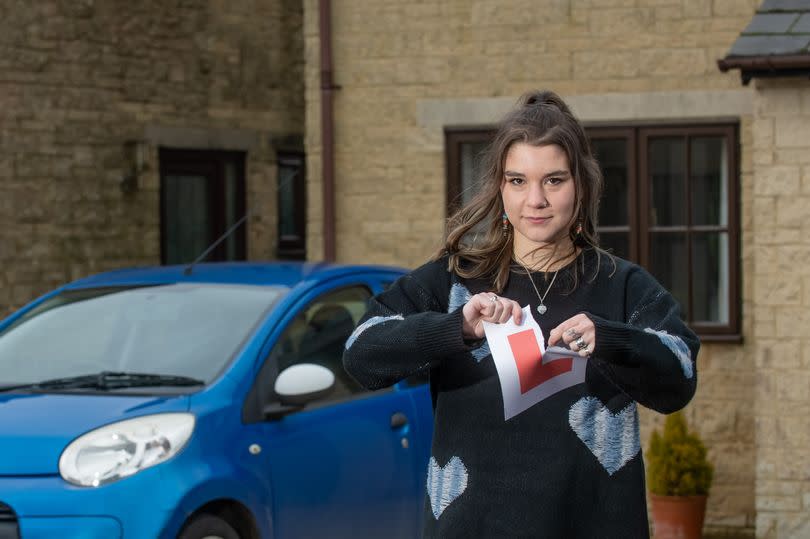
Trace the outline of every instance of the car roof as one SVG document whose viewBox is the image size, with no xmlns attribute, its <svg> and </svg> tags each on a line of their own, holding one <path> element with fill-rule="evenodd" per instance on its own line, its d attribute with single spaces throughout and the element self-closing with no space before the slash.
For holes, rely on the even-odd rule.
<svg viewBox="0 0 810 539">
<path fill-rule="evenodd" d="M 123 269 L 105 272 L 69 283 L 68 288 L 79 288 L 143 284 L 154 284 L 183 282 L 288 286 L 292 287 L 303 280 L 325 280 L 364 273 L 389 273 L 393 276 L 408 271 L 403 268 L 379 265 L 347 264 L 338 264 L 318 262 L 224 262 L 220 263 L 201 263 L 193 266 L 193 271 L 188 275 L 184 274 L 187 266 L 155 266 Z"/>
</svg>

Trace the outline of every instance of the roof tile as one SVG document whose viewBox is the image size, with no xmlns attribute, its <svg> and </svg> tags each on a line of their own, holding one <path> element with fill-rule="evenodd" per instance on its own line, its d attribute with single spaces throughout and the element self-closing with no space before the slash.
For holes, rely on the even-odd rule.
<svg viewBox="0 0 810 539">
<path fill-rule="evenodd" d="M 796 13 L 765 14 L 757 13 L 743 32 L 743 35 L 758 34 L 786 34 L 788 30 L 800 16 Z"/>
<path fill-rule="evenodd" d="M 758 12 L 783 11 L 787 11 L 810 12 L 810 3 L 806 0 L 765 0 L 758 10 Z"/>
<path fill-rule="evenodd" d="M 790 34 L 797 34 L 801 33 L 810 34 L 810 13 L 801 16 L 797 23 L 790 29 Z"/>
<path fill-rule="evenodd" d="M 810 43 L 810 36 L 806 35 L 780 35 L 754 36 L 742 35 L 736 41 L 729 52 L 728 56 L 760 56 L 780 54 L 805 54 Z"/>
</svg>

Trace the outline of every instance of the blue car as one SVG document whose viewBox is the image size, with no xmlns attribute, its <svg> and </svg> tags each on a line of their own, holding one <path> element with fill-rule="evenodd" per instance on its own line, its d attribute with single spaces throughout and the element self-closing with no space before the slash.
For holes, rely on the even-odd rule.
<svg viewBox="0 0 810 539">
<path fill-rule="evenodd" d="M 0 539 L 224 538 L 408 538 L 420 535 L 433 414 L 426 380 L 417 376 L 383 392 L 367 392 L 343 371 L 342 350 L 369 299 L 405 272 L 399 268 L 286 263 L 228 263 L 113 271 L 74 282 L 31 303 L 0 323 Z"/>
</svg>

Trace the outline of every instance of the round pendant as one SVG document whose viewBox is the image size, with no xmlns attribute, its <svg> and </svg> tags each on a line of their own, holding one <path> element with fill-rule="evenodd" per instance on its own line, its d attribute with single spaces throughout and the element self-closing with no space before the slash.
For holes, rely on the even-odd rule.
<svg viewBox="0 0 810 539">
<path fill-rule="evenodd" d="M 541 315 L 545 314 L 547 310 L 547 308 L 545 305 L 541 304 L 536 307 L 537 312 Z"/>
</svg>

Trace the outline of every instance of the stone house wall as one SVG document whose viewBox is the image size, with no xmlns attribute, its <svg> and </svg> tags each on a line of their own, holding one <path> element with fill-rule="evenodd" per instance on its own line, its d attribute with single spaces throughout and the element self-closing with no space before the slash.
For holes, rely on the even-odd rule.
<svg viewBox="0 0 810 539">
<path fill-rule="evenodd" d="M 192 1 L 134 2 L 121 0 L 64 2 L 48 1 L 0 4 L 0 315 L 67 281 L 113 267 L 160 263 L 160 237 L 158 147 L 247 151 L 246 184 L 254 215 L 248 225 L 249 258 L 270 258 L 274 255 L 277 222 L 275 188 L 276 173 L 274 144 L 279 140 L 302 140 L 304 131 L 302 6 L 299 0 L 267 0 L 259 2 Z M 121 179 L 130 171 L 132 142 L 141 150 L 146 165 L 134 193 L 122 194 Z"/>
<path fill-rule="evenodd" d="M 808 340 L 810 321 L 810 184 L 810 81 L 799 79 L 756 80 L 753 165 L 754 173 L 754 203 L 752 215 L 752 247 L 754 262 L 751 276 L 753 301 L 753 331 L 747 346 L 753 348 L 757 375 L 754 393 L 747 396 L 755 403 L 755 433 L 757 441 L 756 476 L 756 528 L 758 538 L 810 538 L 810 401 L 807 396 L 810 384 Z"/>
<path fill-rule="evenodd" d="M 697 121 L 711 121 L 719 117 L 739 121 L 742 260 L 743 343 L 706 343 L 700 353 L 698 394 L 687 410 L 688 418 L 707 443 L 717 470 L 706 525 L 710 532 L 752 536 L 755 524 L 756 412 L 754 401 L 756 351 L 748 344 L 753 332 L 754 288 L 752 239 L 754 112 L 751 88 L 742 88 L 737 73 L 720 73 L 716 64 L 750 20 L 759 0 L 563 0 L 527 1 L 451 0 L 440 2 L 370 0 L 366 2 L 332 2 L 332 20 L 335 96 L 336 236 L 338 261 L 368 261 L 417 266 L 440 245 L 445 215 L 445 181 L 444 126 L 490 124 L 529 88 L 551 88 L 569 100 L 583 121 L 597 123 L 675 122 L 684 117 Z M 320 211 L 320 126 L 318 0 L 304 0 L 304 11 L 307 148 L 309 177 L 308 257 L 318 259 L 322 251 Z M 661 417 L 643 414 L 642 442 L 646 447 L 649 430 Z"/>
</svg>

